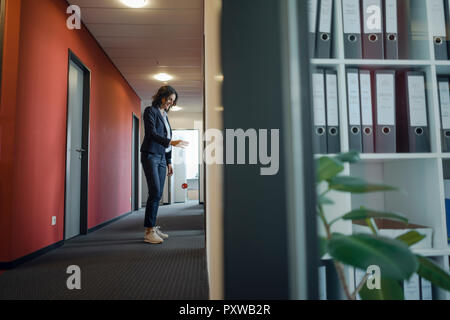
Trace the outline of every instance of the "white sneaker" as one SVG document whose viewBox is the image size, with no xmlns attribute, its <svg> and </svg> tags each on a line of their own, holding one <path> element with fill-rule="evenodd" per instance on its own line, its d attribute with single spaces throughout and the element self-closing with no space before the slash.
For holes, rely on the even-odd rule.
<svg viewBox="0 0 450 320">
<path fill-rule="evenodd" d="M 164 233 L 160 230 L 160 226 L 156 226 L 156 228 L 155 226 L 156 232 L 160 238 L 165 239 L 169 238 L 169 235 L 165 233 Z"/>
<path fill-rule="evenodd" d="M 157 233 L 156 228 L 154 228 L 146 230 L 144 241 L 148 243 L 155 244 L 159 244 L 163 242 L 163 240 Z"/>
</svg>

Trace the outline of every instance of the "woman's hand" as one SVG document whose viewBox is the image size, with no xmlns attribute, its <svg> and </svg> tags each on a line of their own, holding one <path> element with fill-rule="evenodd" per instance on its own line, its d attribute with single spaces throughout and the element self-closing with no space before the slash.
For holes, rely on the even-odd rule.
<svg viewBox="0 0 450 320">
<path fill-rule="evenodd" d="M 189 147 L 189 142 L 188 142 L 181 140 L 174 140 L 170 142 L 170 145 L 175 146 L 173 147 L 186 148 L 188 145 Z"/>
<path fill-rule="evenodd" d="M 167 176 L 170 177 L 173 175 L 173 169 L 172 164 L 168 164 L 168 172 Z"/>
</svg>

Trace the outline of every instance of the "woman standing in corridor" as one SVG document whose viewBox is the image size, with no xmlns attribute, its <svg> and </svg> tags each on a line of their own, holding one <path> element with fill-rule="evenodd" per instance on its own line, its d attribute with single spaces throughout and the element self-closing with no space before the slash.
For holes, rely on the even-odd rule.
<svg viewBox="0 0 450 320">
<path fill-rule="evenodd" d="M 144 220 L 145 234 L 144 241 L 148 243 L 157 244 L 162 243 L 163 239 L 167 239 L 168 235 L 162 232 L 156 224 L 157 214 L 164 187 L 167 166 L 168 177 L 173 176 L 172 160 L 172 147 L 179 147 L 184 148 L 189 144 L 181 140 L 172 141 L 172 132 L 167 114 L 171 107 L 176 105 L 178 99 L 178 95 L 174 88 L 170 86 L 164 86 L 159 89 L 157 93 L 153 98 L 152 106 L 145 108 L 144 115 L 145 134 L 141 149 L 141 159 L 147 182 L 149 193 Z"/>
</svg>

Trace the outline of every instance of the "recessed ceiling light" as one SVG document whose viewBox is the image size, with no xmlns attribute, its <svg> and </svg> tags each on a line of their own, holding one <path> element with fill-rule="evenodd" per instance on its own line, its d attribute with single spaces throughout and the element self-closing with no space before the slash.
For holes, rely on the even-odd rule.
<svg viewBox="0 0 450 320">
<path fill-rule="evenodd" d="M 128 6 L 134 8 L 141 8 L 145 6 L 147 2 L 147 0 L 122 0 L 123 3 Z"/>
<path fill-rule="evenodd" d="M 165 73 L 162 73 L 155 75 L 154 78 L 159 81 L 166 82 L 164 81 L 168 81 L 173 79 L 173 77 Z"/>
<path fill-rule="evenodd" d="M 181 107 L 175 106 L 171 108 L 171 111 L 178 112 L 176 111 L 180 111 L 184 108 Z"/>
</svg>

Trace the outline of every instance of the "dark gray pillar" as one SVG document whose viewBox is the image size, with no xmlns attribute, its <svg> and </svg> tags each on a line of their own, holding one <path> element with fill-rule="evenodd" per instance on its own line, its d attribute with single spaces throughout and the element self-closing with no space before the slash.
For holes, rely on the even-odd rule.
<svg viewBox="0 0 450 320">
<path fill-rule="evenodd" d="M 224 125 L 225 129 L 269 129 L 280 129 L 280 150 L 278 175 L 264 176 L 260 174 L 261 165 L 225 165 L 224 178 L 224 257 L 225 267 L 224 271 L 225 299 L 304 299 L 317 297 L 317 282 L 316 217 L 314 208 L 315 190 L 311 135 L 311 115 L 309 99 L 309 63 L 307 39 L 306 1 L 290 0 L 223 0 L 222 38 Z"/>
</svg>

